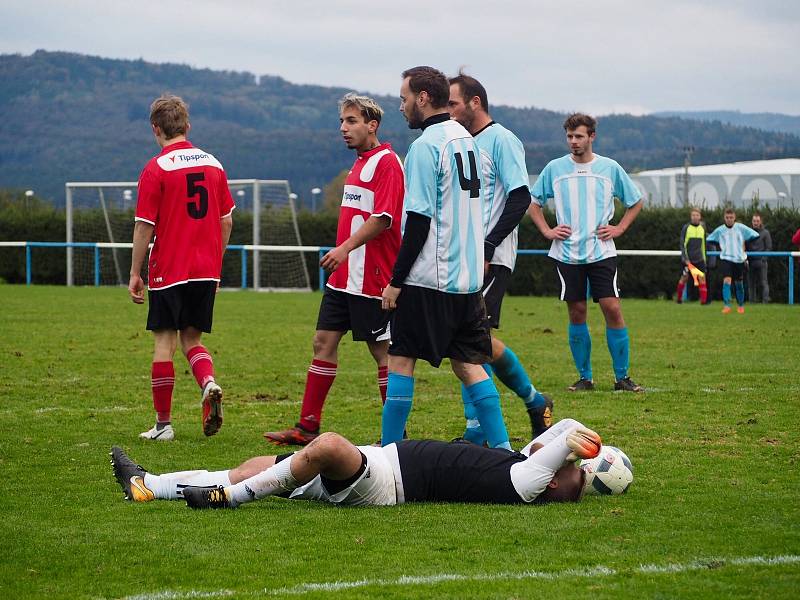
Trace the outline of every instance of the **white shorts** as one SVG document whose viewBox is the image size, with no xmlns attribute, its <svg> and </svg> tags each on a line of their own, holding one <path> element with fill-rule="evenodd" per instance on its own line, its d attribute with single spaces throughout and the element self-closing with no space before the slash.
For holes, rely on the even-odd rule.
<svg viewBox="0 0 800 600">
<path fill-rule="evenodd" d="M 290 495 L 290 499 L 300 499 L 321 501 L 350 506 L 387 506 L 397 504 L 397 497 L 394 470 L 384 448 L 372 446 L 358 446 L 359 450 L 363 453 L 367 460 L 366 468 L 360 477 L 353 484 L 333 495 L 329 494 L 322 484 L 321 477 L 317 476 L 310 482 L 294 490 Z"/>
</svg>

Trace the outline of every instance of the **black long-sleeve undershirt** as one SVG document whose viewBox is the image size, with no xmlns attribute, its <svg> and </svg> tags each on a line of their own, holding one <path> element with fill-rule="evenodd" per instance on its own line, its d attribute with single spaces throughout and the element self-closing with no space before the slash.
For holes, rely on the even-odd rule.
<svg viewBox="0 0 800 600">
<path fill-rule="evenodd" d="M 394 287 L 400 288 L 403 284 L 421 251 L 429 234 L 431 218 L 419 213 L 408 211 L 402 241 L 393 271 L 392 278 L 390 284 Z"/>
<path fill-rule="evenodd" d="M 492 230 L 487 236 L 484 243 L 484 260 L 488 262 L 492 259 L 496 247 L 517 227 L 527 211 L 531 201 L 530 192 L 528 186 L 521 186 L 511 191 L 508 196 L 502 213 L 498 221 Z"/>
</svg>

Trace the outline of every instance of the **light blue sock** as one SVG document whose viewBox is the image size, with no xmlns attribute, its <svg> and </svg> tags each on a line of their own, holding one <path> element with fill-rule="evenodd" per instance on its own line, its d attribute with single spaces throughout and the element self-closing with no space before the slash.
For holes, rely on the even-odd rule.
<svg viewBox="0 0 800 600">
<path fill-rule="evenodd" d="M 570 323 L 568 331 L 569 333 L 569 344 L 578 373 L 583 379 L 592 380 L 591 355 L 591 339 L 587 323 L 579 324 L 574 324 Z"/>
<path fill-rule="evenodd" d="M 462 438 L 477 445 L 482 445 L 486 440 L 485 434 L 477 417 L 477 412 L 474 405 L 468 401 L 468 394 L 466 386 L 462 385 L 462 399 L 464 402 L 464 414 L 466 421 L 466 427 Z"/>
<path fill-rule="evenodd" d="M 500 407 L 499 395 L 491 378 L 466 387 L 467 397 L 467 403 L 472 404 L 478 419 L 491 447 L 511 449 L 507 432 Z"/>
<path fill-rule="evenodd" d="M 464 414 L 466 422 L 466 426 L 463 438 L 477 445 L 482 445 L 486 441 L 486 437 L 480 424 L 473 404 L 469 402 L 469 396 L 465 385 L 461 382 L 461 391 L 462 401 L 464 405 Z M 488 363 L 481 365 L 491 380 L 493 374 L 493 370 L 491 365 Z"/>
<path fill-rule="evenodd" d="M 737 302 L 739 306 L 743 306 L 745 302 L 744 295 L 744 287 L 742 281 L 735 281 L 735 293 Z"/>
<path fill-rule="evenodd" d="M 612 359 L 612 363 L 616 379 L 618 381 L 627 377 L 629 366 L 629 340 L 627 327 L 619 329 L 606 328 L 606 334 L 607 344 Z"/>
<path fill-rule="evenodd" d="M 406 376 L 389 371 L 387 387 L 387 396 L 382 415 L 382 438 L 381 442 L 383 446 L 402 440 L 406 422 L 411 410 L 414 388 L 414 377 Z"/>
<path fill-rule="evenodd" d="M 724 305 L 729 307 L 731 299 L 731 288 L 730 283 L 724 282 L 723 284 L 722 293 Z"/>
<path fill-rule="evenodd" d="M 492 365 L 499 380 L 518 395 L 524 402 L 527 408 L 532 408 L 544 405 L 544 398 L 537 391 L 531 382 L 524 368 L 516 355 L 511 349 L 506 347 L 503 353 Z"/>
</svg>

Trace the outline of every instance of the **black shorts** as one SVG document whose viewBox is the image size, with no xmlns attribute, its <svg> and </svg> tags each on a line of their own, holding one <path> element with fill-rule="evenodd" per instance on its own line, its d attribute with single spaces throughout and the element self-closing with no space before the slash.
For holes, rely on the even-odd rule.
<svg viewBox="0 0 800 600">
<path fill-rule="evenodd" d="M 397 302 L 397 307 L 392 313 L 391 331 L 392 337 L 389 354 L 427 360 L 433 367 L 438 367 L 445 356 L 465 363 L 482 364 L 490 360 L 492 350 L 489 324 L 482 293 L 462 294 L 447 293 L 417 286 L 404 285 Z"/>
<path fill-rule="evenodd" d="M 602 298 L 613 297 L 619 297 L 619 291 L 617 285 L 617 272 L 616 257 L 611 257 L 597 262 L 582 264 L 568 264 L 556 260 L 556 269 L 561 285 L 560 299 L 568 302 L 585 301 L 587 297 L 587 279 L 589 284 L 592 297 L 595 302 Z"/>
<path fill-rule="evenodd" d="M 738 263 L 722 259 L 720 259 L 720 270 L 722 277 L 730 277 L 737 281 L 743 280 L 744 270 L 744 263 Z"/>
<path fill-rule="evenodd" d="M 352 331 L 353 341 L 388 341 L 390 337 L 389 325 L 390 317 L 389 313 L 381 308 L 381 300 L 347 293 L 326 286 L 320 306 L 316 328 L 317 330 L 342 332 Z"/>
<path fill-rule="evenodd" d="M 696 262 L 692 262 L 693 265 L 702 272 L 704 276 L 707 274 L 707 264 L 703 261 Z M 682 263 L 682 267 L 681 276 L 690 276 L 691 274 L 688 267 L 685 263 Z"/>
<path fill-rule="evenodd" d="M 188 327 L 193 327 L 203 332 L 210 333 L 212 327 L 213 311 L 217 287 L 217 281 L 193 281 L 158 290 L 148 290 L 149 307 L 146 330 L 182 330 Z"/>
<path fill-rule="evenodd" d="M 505 266 L 491 264 L 487 273 L 484 278 L 484 285 L 482 291 L 486 307 L 487 314 L 489 321 L 491 327 L 497 329 L 500 325 L 500 315 L 503 299 L 512 275 L 512 270 Z"/>
</svg>

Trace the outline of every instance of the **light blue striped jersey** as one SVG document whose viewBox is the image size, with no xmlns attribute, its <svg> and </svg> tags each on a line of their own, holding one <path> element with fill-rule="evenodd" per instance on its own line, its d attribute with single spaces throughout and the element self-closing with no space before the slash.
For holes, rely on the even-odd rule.
<svg viewBox="0 0 800 600">
<path fill-rule="evenodd" d="M 533 186 L 532 195 L 538 205 L 543 206 L 551 197 L 554 201 L 557 223 L 569 225 L 573 233 L 565 240 L 553 240 L 548 256 L 565 263 L 579 264 L 596 262 L 617 255 L 613 239 L 602 241 L 597 234 L 597 228 L 610 222 L 614 214 L 614 197 L 619 198 L 625 207 L 631 207 L 642 199 L 642 194 L 621 166 L 615 160 L 595 154 L 591 162 L 584 164 L 576 163 L 569 154 L 548 163 Z"/>
<path fill-rule="evenodd" d="M 451 293 L 472 293 L 480 290 L 483 283 L 483 243 L 485 235 L 483 189 L 480 152 L 470 134 L 457 121 L 450 120 L 429 125 L 411 145 L 405 159 L 405 189 L 403 226 L 407 212 L 419 213 L 431 219 L 429 234 L 422 249 L 404 283 Z"/>
<path fill-rule="evenodd" d="M 508 194 L 515 189 L 523 186 L 527 188 L 529 183 L 523 144 L 511 131 L 496 123 L 492 123 L 475 136 L 476 143 L 484 154 L 483 169 L 485 188 L 485 218 L 487 222 L 487 235 L 495 227 L 505 207 Z M 515 263 L 518 240 L 518 228 L 516 228 L 496 247 L 491 263 L 505 266 L 513 270 Z"/>
<path fill-rule="evenodd" d="M 720 246 L 720 258 L 731 262 L 740 263 L 744 263 L 747 257 L 744 245 L 747 240 L 759 238 L 759 233 L 751 228 L 736 221 L 732 227 L 727 227 L 724 223 L 716 228 L 706 239 L 707 242 L 717 242 Z"/>
</svg>

